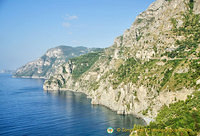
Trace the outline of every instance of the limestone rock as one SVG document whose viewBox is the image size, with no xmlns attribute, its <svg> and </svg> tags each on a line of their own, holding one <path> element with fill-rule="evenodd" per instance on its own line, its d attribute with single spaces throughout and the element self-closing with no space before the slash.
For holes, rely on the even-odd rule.
<svg viewBox="0 0 200 136">
<path fill-rule="evenodd" d="M 175 76 L 182 76 L 183 73 L 196 72 L 188 65 L 192 64 L 188 61 L 183 62 L 184 59 L 180 58 L 170 58 L 165 54 L 172 52 L 178 48 L 175 40 L 184 40 L 183 36 L 174 35 L 172 30 L 173 26 L 172 22 L 172 18 L 176 18 L 178 27 L 182 26 L 182 13 L 186 13 L 187 6 L 183 0 L 157 0 L 150 5 L 148 9 L 140 14 L 130 28 L 131 29 L 126 30 L 123 35 L 116 38 L 112 47 L 106 48 L 94 64 L 77 79 L 73 79 L 73 70 L 78 67 L 69 62 L 63 67 L 57 71 L 51 79 L 45 81 L 44 86 L 44 90 L 52 90 L 56 89 L 80 91 L 88 95 L 88 97 L 92 99 L 92 104 L 101 104 L 106 106 L 120 114 L 134 114 L 143 117 L 154 118 L 160 109 L 164 104 L 168 105 L 179 100 L 184 100 L 196 89 L 184 83 L 179 86 L 175 86 L 174 81 L 176 81 Z M 194 4 L 194 11 L 195 13 L 199 12 L 199 0 L 196 0 Z M 63 73 L 63 68 L 71 70 L 70 72 Z M 55 84 L 56 82 L 60 84 L 59 86 Z M 188 67 L 183 68 L 184 64 Z M 195 83 L 200 84 L 199 80 Z M 186 0 L 187 4 L 190 0 Z M 192 60 L 191 56 L 187 56 Z"/>
</svg>

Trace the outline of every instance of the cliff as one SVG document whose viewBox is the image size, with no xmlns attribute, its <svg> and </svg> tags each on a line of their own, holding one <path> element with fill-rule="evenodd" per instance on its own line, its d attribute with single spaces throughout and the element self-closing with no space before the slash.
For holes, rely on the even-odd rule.
<svg viewBox="0 0 200 136">
<path fill-rule="evenodd" d="M 79 56 L 96 50 L 101 50 L 97 48 L 75 47 L 67 46 L 59 46 L 48 50 L 43 56 L 34 61 L 30 62 L 16 70 L 17 71 L 13 74 L 15 77 L 30 78 L 48 78 L 53 75 L 57 68 L 68 61 L 71 58 Z"/>
<path fill-rule="evenodd" d="M 200 14 L 200 0 L 157 0 L 149 6 L 147 10 L 141 13 L 129 29 L 125 31 L 123 35 L 116 38 L 113 45 L 101 52 L 90 53 L 76 58 L 71 59 L 65 64 L 57 69 L 54 75 L 49 78 L 51 79 L 46 80 L 43 86 L 44 90 L 72 90 L 86 93 L 92 100 L 92 104 L 101 104 L 106 106 L 120 114 L 134 114 L 143 117 L 155 118 L 162 106 L 171 104 L 180 100 L 185 100 L 190 94 L 196 90 L 200 90 L 200 21 L 199 12 Z"/>
</svg>

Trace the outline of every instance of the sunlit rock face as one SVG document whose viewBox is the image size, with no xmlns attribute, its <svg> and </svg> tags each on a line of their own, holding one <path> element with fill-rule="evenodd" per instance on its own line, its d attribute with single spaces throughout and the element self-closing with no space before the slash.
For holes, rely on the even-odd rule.
<svg viewBox="0 0 200 136">
<path fill-rule="evenodd" d="M 193 9 L 189 9 L 190 0 L 157 0 L 149 6 L 149 8 L 138 16 L 135 21 L 129 29 L 125 31 L 123 35 L 116 38 L 113 45 L 101 52 L 95 62 L 91 63 L 83 57 L 68 61 L 64 66 L 58 68 L 52 78 L 44 82 L 44 90 L 72 90 L 86 93 L 92 100 L 92 104 L 101 104 L 106 106 L 120 114 L 135 114 L 144 117 L 149 117 L 154 118 L 157 114 L 159 110 L 164 104 L 168 105 L 179 100 L 184 100 L 194 91 L 199 89 L 200 79 L 198 73 L 200 73 L 198 67 L 200 60 L 198 55 L 200 51 L 200 42 L 197 38 L 187 39 L 187 37 L 192 37 L 194 33 L 199 33 L 199 30 L 195 31 L 188 36 L 182 30 L 187 29 L 193 31 L 193 26 L 199 26 L 200 26 L 198 21 L 192 26 L 184 26 L 186 21 L 183 15 L 193 18 L 200 11 L 199 0 L 194 1 Z M 190 48 L 187 41 L 187 40 L 194 43 Z M 181 46 L 182 43 L 187 46 Z"/>
<path fill-rule="evenodd" d="M 34 61 L 30 62 L 18 69 L 17 70 L 14 74 L 14 76 L 18 77 L 31 78 L 48 78 L 53 75 L 57 68 L 68 61 L 68 59 L 82 55 L 99 49 L 94 48 L 78 47 L 63 46 L 59 46 L 48 50 L 43 56 Z"/>
</svg>

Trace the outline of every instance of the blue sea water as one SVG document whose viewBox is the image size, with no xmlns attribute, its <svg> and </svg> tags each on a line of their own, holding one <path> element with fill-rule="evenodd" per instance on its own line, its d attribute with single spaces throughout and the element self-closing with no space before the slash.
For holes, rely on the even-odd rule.
<svg viewBox="0 0 200 136">
<path fill-rule="evenodd" d="M 144 124 L 143 120 L 137 119 L 133 116 L 129 115 L 128 116 L 118 115 L 114 112 L 107 108 L 103 106 L 90 104 L 91 100 L 86 97 L 83 93 L 75 93 L 70 91 L 50 92 L 43 91 L 42 86 L 44 81 L 41 79 L 28 79 L 12 78 L 12 76 L 7 74 L 0 74 L 0 135 L 3 136 L 113 136 L 117 135 L 122 136 L 126 136 L 130 134 L 128 133 L 116 132 L 116 128 L 124 128 L 128 129 L 133 128 L 133 124 Z M 114 133 L 108 134 L 106 130 L 109 126 L 110 127 L 114 128 Z"/>
</svg>

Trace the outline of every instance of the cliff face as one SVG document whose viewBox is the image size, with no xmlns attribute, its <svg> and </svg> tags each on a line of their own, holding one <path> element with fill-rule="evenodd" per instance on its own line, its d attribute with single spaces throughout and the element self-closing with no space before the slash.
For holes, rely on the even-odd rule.
<svg viewBox="0 0 200 136">
<path fill-rule="evenodd" d="M 14 74 L 14 76 L 18 77 L 31 78 L 48 78 L 53 75 L 57 68 L 68 61 L 71 58 L 79 56 L 87 53 L 92 51 L 99 50 L 95 48 L 94 48 L 78 47 L 63 46 L 59 46 L 48 50 L 43 56 L 38 59 L 27 64 L 18 69 L 17 70 Z"/>
<path fill-rule="evenodd" d="M 189 94 L 196 90 L 200 90 L 200 38 L 200 19 L 199 15 L 200 11 L 200 0 L 157 0 L 149 6 L 149 8 L 138 16 L 135 21 L 129 29 L 125 31 L 123 35 L 116 38 L 113 45 L 101 52 L 97 52 L 92 54 L 87 54 L 70 60 L 56 71 L 54 75 L 50 79 L 45 81 L 43 88 L 46 90 L 71 90 L 84 92 L 91 98 L 93 104 L 102 104 L 116 111 L 120 114 L 136 114 L 140 116 L 155 117 L 161 107 L 177 101 L 186 99 Z"/>
</svg>

